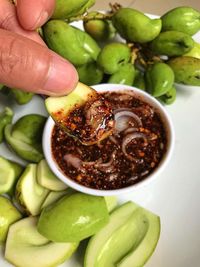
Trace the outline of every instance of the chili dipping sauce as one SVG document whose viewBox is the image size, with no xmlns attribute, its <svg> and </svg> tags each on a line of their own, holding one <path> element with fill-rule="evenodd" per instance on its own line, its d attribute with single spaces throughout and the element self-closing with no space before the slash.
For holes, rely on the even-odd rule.
<svg viewBox="0 0 200 267">
<path fill-rule="evenodd" d="M 151 106 L 138 97 L 136 98 L 134 92 L 126 90 L 119 92 L 106 92 L 102 93 L 103 97 L 108 100 L 114 113 L 115 125 L 113 133 L 108 137 L 96 144 L 87 146 L 82 144 L 77 140 L 67 135 L 65 131 L 57 125 L 53 127 L 51 144 L 53 156 L 62 172 L 68 177 L 74 181 L 84 186 L 95 189 L 110 190 L 118 189 L 130 186 L 146 178 L 151 173 L 152 173 L 159 164 L 165 154 L 167 145 L 167 133 L 159 113 Z"/>
</svg>

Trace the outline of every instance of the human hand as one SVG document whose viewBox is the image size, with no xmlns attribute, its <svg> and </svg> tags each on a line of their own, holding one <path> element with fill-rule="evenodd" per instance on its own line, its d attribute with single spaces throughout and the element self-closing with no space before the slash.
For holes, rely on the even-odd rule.
<svg viewBox="0 0 200 267">
<path fill-rule="evenodd" d="M 44 24 L 47 19 L 51 16 L 55 5 L 54 0 L 17 0 L 17 5 L 12 4 L 10 0 L 0 0 L 0 83 L 7 85 L 9 87 L 15 87 L 26 91 L 50 95 L 62 95 L 68 93 L 75 87 L 78 80 L 78 76 L 74 67 L 66 60 L 47 48 L 43 41 L 35 30 L 37 28 Z"/>
</svg>

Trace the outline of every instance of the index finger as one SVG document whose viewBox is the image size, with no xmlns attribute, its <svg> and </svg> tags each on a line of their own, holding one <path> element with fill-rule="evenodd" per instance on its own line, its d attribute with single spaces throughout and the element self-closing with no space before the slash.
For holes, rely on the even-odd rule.
<svg viewBox="0 0 200 267">
<path fill-rule="evenodd" d="M 36 0 L 38 1 L 32 0 L 17 0 L 17 7 L 16 5 L 17 11 L 18 19 L 22 27 L 27 30 L 34 30 L 44 24 L 52 14 L 54 10 L 55 6 L 55 0 Z"/>
</svg>

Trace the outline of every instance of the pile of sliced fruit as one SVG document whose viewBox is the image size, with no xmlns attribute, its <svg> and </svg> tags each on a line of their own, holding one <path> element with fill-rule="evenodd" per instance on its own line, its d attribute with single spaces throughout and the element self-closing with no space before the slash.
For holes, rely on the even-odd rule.
<svg viewBox="0 0 200 267">
<path fill-rule="evenodd" d="M 7 108 L 1 114 L 1 131 L 2 137 L 12 150 L 15 153 L 23 159 L 30 161 L 24 166 L 0 156 L 0 241 L 4 247 L 5 259 L 15 266 L 22 267 L 42 267 L 57 266 L 71 257 L 78 247 L 81 241 L 87 239 L 88 243 L 85 253 L 83 266 L 88 267 L 123 266 L 128 267 L 141 266 L 149 259 L 157 244 L 160 233 L 160 220 L 158 216 L 132 202 L 128 202 L 118 206 L 116 197 L 98 197 L 77 192 L 69 188 L 53 174 L 43 156 L 41 148 L 41 139 L 45 121 L 45 117 L 35 114 L 25 115 L 12 124 L 12 118 L 13 112 Z"/>
</svg>

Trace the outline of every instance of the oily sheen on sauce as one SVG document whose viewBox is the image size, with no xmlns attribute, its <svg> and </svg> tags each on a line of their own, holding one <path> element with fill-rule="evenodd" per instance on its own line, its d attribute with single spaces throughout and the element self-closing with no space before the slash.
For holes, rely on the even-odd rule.
<svg viewBox="0 0 200 267">
<path fill-rule="evenodd" d="M 73 138 L 67 135 L 64 130 L 55 125 L 52 134 L 51 144 L 53 156 L 59 167 L 66 176 L 78 183 L 86 187 L 103 190 L 112 190 L 127 187 L 136 183 L 146 178 L 149 174 L 153 172 L 165 154 L 167 145 L 167 136 L 165 127 L 158 112 L 151 106 L 140 98 L 136 97 L 133 92 L 127 90 L 120 92 L 105 92 L 101 94 L 111 103 L 114 114 L 115 122 L 114 132 L 110 136 L 96 144 L 88 146 L 82 144 Z"/>
</svg>

